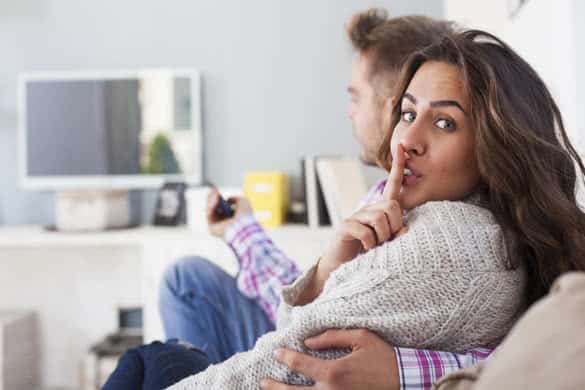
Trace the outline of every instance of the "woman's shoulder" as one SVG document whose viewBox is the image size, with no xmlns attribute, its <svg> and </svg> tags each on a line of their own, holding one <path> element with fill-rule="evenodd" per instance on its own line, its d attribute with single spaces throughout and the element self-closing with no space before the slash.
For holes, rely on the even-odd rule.
<svg viewBox="0 0 585 390">
<path fill-rule="evenodd" d="M 427 269 L 442 269 L 451 272 L 507 272 L 508 256 L 508 247 L 503 230 L 490 210 L 478 204 L 464 200 L 454 201 L 429 201 L 412 210 L 406 223 L 409 228 L 408 233 L 400 237 L 409 241 L 402 243 L 402 251 L 420 252 L 429 255 L 419 256 L 423 259 L 421 267 Z"/>
<path fill-rule="evenodd" d="M 450 200 L 430 201 L 426 202 L 407 212 L 405 216 L 406 223 L 413 225 L 420 223 L 430 224 L 438 224 L 446 226 L 477 225 L 497 225 L 496 219 L 490 210 L 474 199 L 467 198 L 462 200 Z"/>
</svg>

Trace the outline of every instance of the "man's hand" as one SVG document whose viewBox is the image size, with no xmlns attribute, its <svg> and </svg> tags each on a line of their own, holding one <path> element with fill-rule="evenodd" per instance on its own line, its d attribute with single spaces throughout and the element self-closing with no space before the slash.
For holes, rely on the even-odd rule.
<svg viewBox="0 0 585 390">
<path fill-rule="evenodd" d="M 241 216 L 252 213 L 252 208 L 248 200 L 243 197 L 231 197 L 227 200 L 235 210 L 234 216 L 228 218 L 219 216 L 214 212 L 219 203 L 219 193 L 215 187 L 212 187 L 208 195 L 207 202 L 207 220 L 210 233 L 216 237 L 223 238 L 226 230 L 228 226 Z"/>
<path fill-rule="evenodd" d="M 276 359 L 287 366 L 293 371 L 301 374 L 314 380 L 316 384 L 312 387 L 286 385 L 267 378 L 261 382 L 261 389 L 266 390 L 296 390 L 300 389 L 345 390 L 357 389 L 380 390 L 398 390 L 400 386 L 398 368 L 394 349 L 375 334 L 363 329 L 354 330 L 329 330 L 320 335 L 305 341 L 307 347 L 315 350 L 331 348 L 352 348 L 351 354 L 337 360 L 323 360 L 304 354 L 286 349 L 275 350 Z"/>
</svg>

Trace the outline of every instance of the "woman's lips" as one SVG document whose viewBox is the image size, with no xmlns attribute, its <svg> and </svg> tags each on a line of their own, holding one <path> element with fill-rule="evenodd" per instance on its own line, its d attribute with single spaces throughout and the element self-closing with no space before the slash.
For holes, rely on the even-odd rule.
<svg viewBox="0 0 585 390">
<path fill-rule="evenodd" d="M 411 186 L 416 184 L 420 181 L 421 177 L 413 175 L 410 175 L 406 176 L 406 174 L 403 178 L 403 180 L 402 184 L 406 186 Z"/>
<path fill-rule="evenodd" d="M 411 163 L 408 159 L 405 164 L 404 174 L 403 179 L 403 185 L 406 186 L 412 186 L 416 184 L 420 181 L 421 175 L 420 173 L 411 166 Z"/>
</svg>

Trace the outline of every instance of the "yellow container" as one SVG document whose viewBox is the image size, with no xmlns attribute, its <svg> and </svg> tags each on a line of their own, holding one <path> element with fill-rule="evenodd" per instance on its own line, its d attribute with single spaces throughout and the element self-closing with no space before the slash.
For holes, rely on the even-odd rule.
<svg viewBox="0 0 585 390">
<path fill-rule="evenodd" d="M 288 208 L 289 190 L 288 177 L 286 173 L 278 171 L 266 171 L 264 172 L 251 172 L 246 174 L 244 178 L 244 191 L 245 195 L 250 201 L 256 217 L 263 227 L 275 227 L 281 225 L 285 222 L 286 212 Z"/>
</svg>

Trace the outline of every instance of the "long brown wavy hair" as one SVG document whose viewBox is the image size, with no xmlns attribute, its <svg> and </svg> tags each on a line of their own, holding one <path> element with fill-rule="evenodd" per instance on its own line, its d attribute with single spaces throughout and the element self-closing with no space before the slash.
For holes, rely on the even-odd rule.
<svg viewBox="0 0 585 390">
<path fill-rule="evenodd" d="M 400 119 L 402 98 L 417 70 L 427 61 L 438 61 L 456 65 L 460 70 L 465 90 L 469 99 L 471 122 L 475 131 L 475 150 L 481 179 L 477 189 L 483 204 L 492 212 L 504 231 L 511 267 L 516 267 L 523 263 L 528 273 L 527 302 L 532 303 L 547 293 L 553 281 L 562 273 L 573 270 L 585 270 L 585 214 L 576 201 L 577 177 L 583 179 L 585 172 L 584 164 L 567 136 L 559 110 L 548 89 L 532 67 L 503 42 L 491 34 L 476 29 L 449 35 L 441 41 L 413 54 L 403 67 L 395 91 L 396 98 L 385 137 L 378 154 L 378 163 L 389 171 L 391 166 L 390 142 L 393 130 Z"/>
</svg>

